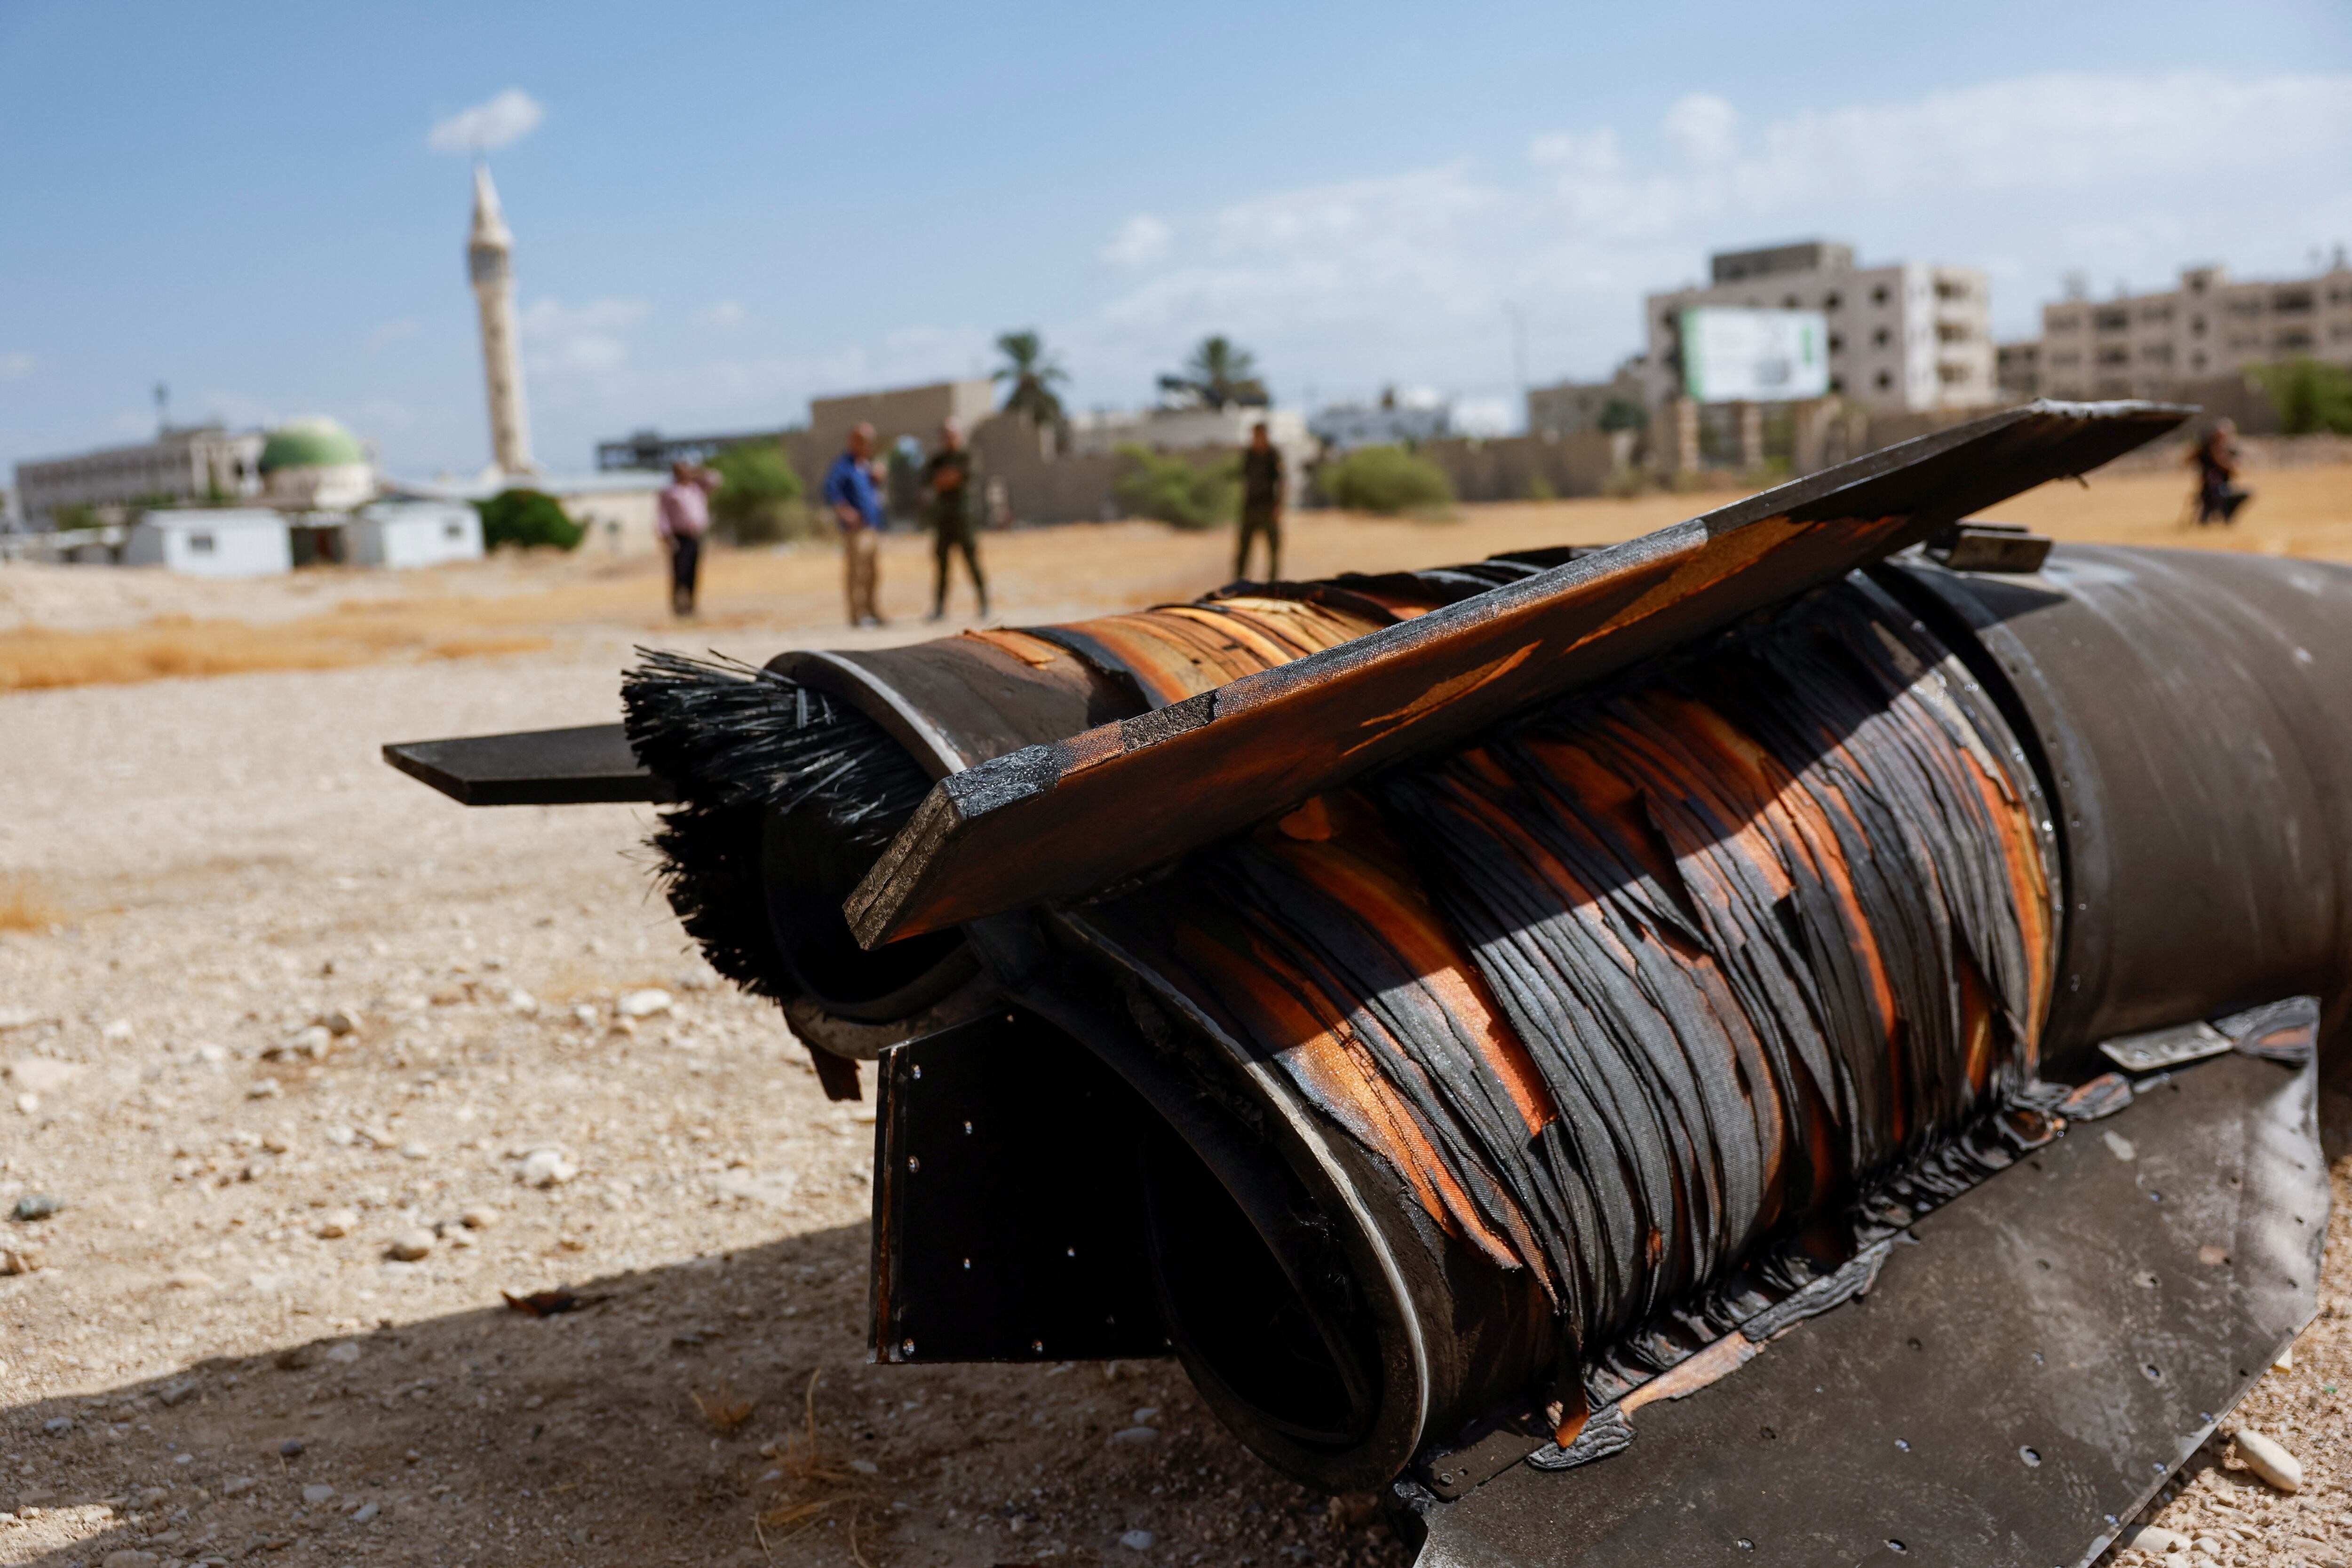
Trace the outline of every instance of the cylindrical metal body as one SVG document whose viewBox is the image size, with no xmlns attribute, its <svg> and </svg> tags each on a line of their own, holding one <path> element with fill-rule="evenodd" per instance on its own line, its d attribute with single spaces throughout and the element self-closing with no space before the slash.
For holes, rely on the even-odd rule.
<svg viewBox="0 0 2352 1568">
<path fill-rule="evenodd" d="M 1998 1102 L 2011 1069 L 2069 1080 L 2100 1071 L 2093 1048 L 2118 1033 L 2211 1016 L 2292 994 L 2326 998 L 2326 1023 L 2342 1051 L 2352 1000 L 2352 570 L 2239 555 L 2063 548 L 2030 577 L 1952 573 L 1915 559 L 1835 591 L 1869 602 L 1892 642 L 1939 642 L 1977 676 L 1983 722 L 1952 727 L 1953 756 L 1981 741 L 2015 752 L 1985 771 L 1987 799 L 2000 796 L 2029 819 L 2029 833 L 1975 840 L 1985 863 L 1936 867 L 1884 847 L 1883 877 L 1979 881 L 2017 888 L 2022 960 L 2032 976 L 1993 974 L 1979 953 L 1906 1002 L 1915 1014 L 1888 1023 L 1899 1041 L 1948 994 L 1955 1020 L 1950 1060 L 1927 1068 L 1975 1075 L 1945 1103 L 1951 1116 Z M 905 997 L 929 1007 L 974 974 L 1088 1046 L 1126 1077 L 1157 1122 L 1140 1138 L 1147 1213 L 1171 1339 L 1220 1415 L 1261 1455 L 1299 1478 L 1334 1490 L 1371 1486 L 1409 1462 L 1473 1440 L 1496 1412 L 1580 1400 L 1578 1361 L 1607 1347 L 1580 1342 L 1528 1246 L 1478 1239 L 1502 1199 L 1447 1206 L 1429 1173 L 1462 1167 L 1370 1134 L 1295 1060 L 1324 1039 L 1355 1040 L 1362 1019 L 1301 1025 L 1286 1045 L 1278 996 L 1251 1000 L 1188 943 L 1192 932 L 1254 952 L 1244 920 L 1193 870 L 1207 854 L 1078 908 L 982 920 L 919 965 Z M 1319 644 L 1260 645 L 1277 611 L 1238 629 L 1191 673 L 1122 656 L 1134 625 L 1040 629 L 879 653 L 787 656 L 775 667 L 850 703 L 895 737 L 928 775 L 1133 715 Z M 1466 1047 L 1438 1100 L 1483 1094 L 1505 1111 L 1524 1019 L 1499 1000 L 1494 945 L 1474 947 L 1453 912 L 1432 917 L 1434 957 L 1402 976 L 1439 995 L 1439 1008 Z M 1903 1113 L 1842 1111 L 1827 1119 L 1847 1132 L 1892 1114 L 1877 1154 L 1796 1148 L 1748 1229 L 1727 1227 L 1728 1241 L 1782 1234 L 1877 1179 L 1950 1124 L 1906 1125 Z M 768 904 L 787 967 L 816 972 L 831 927 L 816 937 L 793 925 L 842 878 L 796 886 L 795 852 L 771 853 Z M 1789 939 L 1797 988 L 1867 995 L 1869 977 L 1846 986 L 1836 925 L 1799 892 L 1782 902 L 1790 929 L 1829 919 L 1829 938 Z M 1367 625 L 1411 597 L 1393 579 L 1334 592 Z M 905 1037 L 908 1018 L 846 1019 L 872 1031 L 832 1042 L 853 1055 Z M 1671 838 L 1677 806 L 1652 786 L 1648 827 L 1628 808 L 1628 840 Z M 1927 914 L 1901 938 L 1859 934 L 1901 958 L 1943 917 Z M 1739 1258 L 1692 1263 L 1693 1289 L 1732 1274 Z M 1671 933 L 1660 939 L 1699 976 L 1715 961 Z M 1332 835 L 1318 819 L 1296 827 L 1303 855 Z M 1832 862 L 1812 818 L 1786 831 Z M 1696 863 L 1706 844 L 1670 846 L 1677 865 Z M 2001 998 L 2031 998 L 2031 1017 L 2004 1014 Z M 1666 925 L 1708 912 L 1656 905 Z"/>
</svg>

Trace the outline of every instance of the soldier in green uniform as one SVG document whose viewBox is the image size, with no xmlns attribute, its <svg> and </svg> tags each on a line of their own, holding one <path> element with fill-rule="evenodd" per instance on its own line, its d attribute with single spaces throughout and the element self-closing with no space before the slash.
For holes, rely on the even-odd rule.
<svg viewBox="0 0 2352 1568">
<path fill-rule="evenodd" d="M 1271 442 L 1268 423 L 1261 421 L 1255 425 L 1241 464 L 1242 488 L 1240 537 L 1234 570 L 1236 580 L 1245 579 L 1254 538 L 1262 532 L 1266 538 L 1267 570 L 1265 580 L 1279 580 L 1280 525 L 1283 494 L 1283 459 Z"/>
<path fill-rule="evenodd" d="M 929 618 L 939 622 L 945 614 L 951 551 L 960 548 L 979 601 L 979 614 L 984 619 L 989 613 L 987 590 L 977 555 L 973 510 L 978 502 L 979 477 L 972 454 L 965 444 L 961 423 L 951 417 L 941 425 L 939 449 L 926 462 L 922 478 L 929 495 L 928 519 L 934 537 L 935 568 L 934 607 Z"/>
</svg>

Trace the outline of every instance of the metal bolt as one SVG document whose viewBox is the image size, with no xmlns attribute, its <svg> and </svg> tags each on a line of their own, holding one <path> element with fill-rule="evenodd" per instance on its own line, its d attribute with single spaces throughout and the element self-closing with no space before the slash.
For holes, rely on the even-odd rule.
<svg viewBox="0 0 2352 1568">
<path fill-rule="evenodd" d="M 902 1354 L 911 1355 L 915 1350 L 915 1343 L 911 1338 L 902 1339 L 901 1348 Z"/>
<path fill-rule="evenodd" d="M 1032 1353 L 1042 1354 L 1044 1347 L 1042 1340 L 1034 1340 L 1032 1345 Z"/>
<path fill-rule="evenodd" d="M 907 1163 L 908 1171 L 911 1173 L 919 1171 L 919 1159 L 915 1156 L 909 1156 Z"/>
</svg>

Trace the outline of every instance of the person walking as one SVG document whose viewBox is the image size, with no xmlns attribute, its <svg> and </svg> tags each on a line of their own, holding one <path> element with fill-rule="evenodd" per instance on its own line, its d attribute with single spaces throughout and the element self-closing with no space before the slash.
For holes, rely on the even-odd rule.
<svg viewBox="0 0 2352 1568">
<path fill-rule="evenodd" d="M 2226 417 L 2216 420 L 2190 455 L 2189 463 L 2198 469 L 2197 522 L 2200 527 L 2217 522 L 2226 526 L 2233 524 L 2236 513 L 2252 496 L 2252 492 L 2235 483 L 2242 466 L 2233 422 Z"/>
<path fill-rule="evenodd" d="M 934 605 L 929 619 L 935 622 L 944 618 L 952 550 L 961 549 L 978 600 L 980 616 L 984 620 L 989 614 L 987 589 L 977 555 L 972 504 L 979 486 L 973 455 L 965 444 L 961 423 L 951 416 L 940 427 L 939 449 L 927 461 L 922 478 L 929 497 L 927 517 L 933 533 L 935 561 Z"/>
<path fill-rule="evenodd" d="M 1262 532 L 1266 538 L 1267 580 L 1279 580 L 1280 527 L 1285 472 L 1281 454 L 1271 443 L 1269 426 L 1262 420 L 1254 425 L 1249 444 L 1243 455 L 1240 537 L 1234 570 L 1236 580 L 1245 580 L 1253 539 Z"/>
<path fill-rule="evenodd" d="M 885 625 L 878 611 L 878 538 L 885 521 L 872 462 L 876 433 L 872 424 L 861 423 L 850 430 L 845 450 L 828 468 L 821 491 L 822 500 L 831 510 L 842 533 L 848 618 L 852 627 Z"/>
<path fill-rule="evenodd" d="M 709 495 L 723 484 L 722 475 L 681 459 L 671 465 L 672 482 L 658 494 L 655 528 L 670 556 L 672 573 L 672 610 L 681 619 L 695 612 L 701 546 L 709 528 Z"/>
</svg>

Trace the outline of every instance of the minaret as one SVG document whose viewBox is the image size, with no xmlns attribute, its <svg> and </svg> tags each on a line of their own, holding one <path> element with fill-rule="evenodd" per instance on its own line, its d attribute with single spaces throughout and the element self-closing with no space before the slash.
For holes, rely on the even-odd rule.
<svg viewBox="0 0 2352 1568">
<path fill-rule="evenodd" d="M 518 324 L 510 259 L 512 240 L 485 163 L 475 166 L 475 205 L 467 254 L 470 276 L 480 315 L 494 467 L 506 474 L 525 474 L 538 471 L 531 453 L 518 337 Z"/>
</svg>

